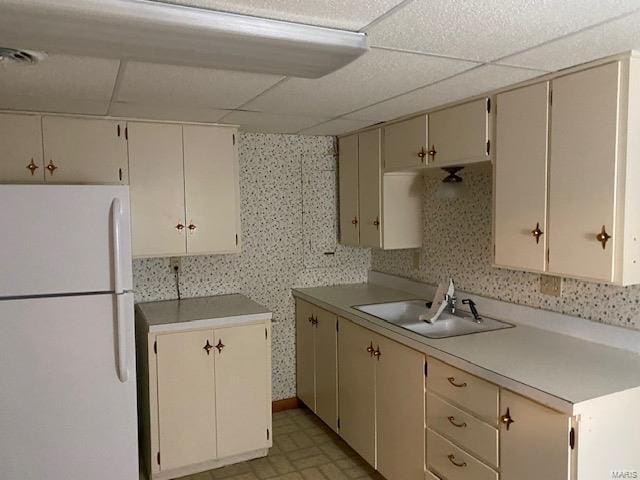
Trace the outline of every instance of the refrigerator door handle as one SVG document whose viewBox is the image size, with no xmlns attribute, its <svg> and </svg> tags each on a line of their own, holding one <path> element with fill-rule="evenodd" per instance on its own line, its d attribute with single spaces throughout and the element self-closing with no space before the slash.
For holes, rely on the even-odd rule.
<svg viewBox="0 0 640 480">
<path fill-rule="evenodd" d="M 122 383 L 126 383 L 129 378 L 129 363 L 127 343 L 126 316 L 123 311 L 125 307 L 126 294 L 115 295 L 116 305 L 116 349 L 117 355 L 116 362 L 118 377 Z"/>
<path fill-rule="evenodd" d="M 121 260 L 121 227 L 122 207 L 120 198 L 114 198 L 111 205 L 111 222 L 112 232 L 113 254 L 114 293 L 117 295 L 123 293 L 122 283 Z"/>
</svg>

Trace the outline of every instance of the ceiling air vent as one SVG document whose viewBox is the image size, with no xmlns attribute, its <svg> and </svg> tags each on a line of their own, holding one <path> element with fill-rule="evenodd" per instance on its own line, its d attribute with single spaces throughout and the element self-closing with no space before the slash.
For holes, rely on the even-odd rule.
<svg viewBox="0 0 640 480">
<path fill-rule="evenodd" d="M 28 50 L 21 50 L 12 48 L 0 47 L 0 64 L 8 64 L 31 65 L 35 64 L 45 59 L 47 55 L 47 53 Z"/>
</svg>

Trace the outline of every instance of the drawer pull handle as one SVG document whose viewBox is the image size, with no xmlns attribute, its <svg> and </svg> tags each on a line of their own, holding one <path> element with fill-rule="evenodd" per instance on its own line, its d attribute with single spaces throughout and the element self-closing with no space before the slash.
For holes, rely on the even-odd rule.
<svg viewBox="0 0 640 480">
<path fill-rule="evenodd" d="M 454 416 L 449 416 L 448 419 L 449 422 L 454 426 L 458 428 L 464 428 L 467 426 L 466 422 L 456 423 L 455 418 Z"/>
<path fill-rule="evenodd" d="M 447 379 L 452 386 L 459 388 L 463 388 L 467 386 L 467 384 L 466 382 L 458 383 L 455 382 L 455 377 L 448 377 Z"/>
<path fill-rule="evenodd" d="M 457 462 L 455 458 L 455 455 L 451 454 L 449 454 L 448 457 L 449 460 L 454 466 L 459 467 L 466 467 L 467 465 L 467 463 L 463 461 L 461 462 Z"/>
</svg>

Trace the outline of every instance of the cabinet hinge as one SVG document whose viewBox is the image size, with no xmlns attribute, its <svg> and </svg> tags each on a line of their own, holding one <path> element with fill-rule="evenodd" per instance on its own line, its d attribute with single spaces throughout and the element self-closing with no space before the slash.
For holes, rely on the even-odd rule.
<svg viewBox="0 0 640 480">
<path fill-rule="evenodd" d="M 489 140 L 487 140 L 486 147 L 486 154 L 489 155 L 490 155 L 491 141 Z"/>
<path fill-rule="evenodd" d="M 154 353 L 157 354 L 157 341 L 154 341 L 153 350 L 154 348 Z"/>
<path fill-rule="evenodd" d="M 487 113 L 491 113 L 491 99 L 489 98 L 487 98 L 486 103 Z"/>
<path fill-rule="evenodd" d="M 119 180 L 122 181 L 122 170 L 123 169 L 119 168 Z"/>
<path fill-rule="evenodd" d="M 337 426 L 339 430 L 340 428 L 340 419 L 338 416 L 337 421 Z"/>
<path fill-rule="evenodd" d="M 265 327 L 265 339 L 269 338 L 268 337 L 267 327 L 266 329 Z"/>
<path fill-rule="evenodd" d="M 429 363 L 425 362 L 424 367 L 424 371 L 425 377 L 428 377 L 428 364 Z"/>
<path fill-rule="evenodd" d="M 238 244 L 238 234 L 236 234 L 235 237 L 235 243 L 237 247 Z"/>
<path fill-rule="evenodd" d="M 270 436 L 270 432 L 268 428 L 267 430 L 267 440 L 269 440 Z"/>
<path fill-rule="evenodd" d="M 339 322 L 336 318 L 336 331 L 339 332 Z"/>
<path fill-rule="evenodd" d="M 119 124 L 117 126 L 117 136 L 120 137 L 121 135 L 121 128 Z"/>
<path fill-rule="evenodd" d="M 232 143 L 234 146 L 236 142 L 236 138 L 234 133 L 232 136 Z"/>
<path fill-rule="evenodd" d="M 550 250 L 551 249 L 547 248 L 546 256 L 547 264 L 549 264 L 550 260 Z"/>
<path fill-rule="evenodd" d="M 157 457 L 157 464 L 159 465 L 161 464 L 161 460 L 160 453 L 158 450 Z"/>
<path fill-rule="evenodd" d="M 549 104 L 552 105 L 553 101 L 553 90 L 550 90 L 549 93 Z"/>
<path fill-rule="evenodd" d="M 575 447 L 575 429 L 573 426 L 570 430 L 569 435 L 569 444 L 572 451 Z"/>
<path fill-rule="evenodd" d="M 125 139 L 128 140 L 128 127 L 125 127 L 125 131 L 124 129 L 125 135 Z"/>
</svg>

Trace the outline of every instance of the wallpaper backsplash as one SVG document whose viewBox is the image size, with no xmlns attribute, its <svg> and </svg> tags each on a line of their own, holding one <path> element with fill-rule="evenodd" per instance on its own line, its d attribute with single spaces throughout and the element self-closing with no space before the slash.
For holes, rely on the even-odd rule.
<svg viewBox="0 0 640 480">
<path fill-rule="evenodd" d="M 466 188 L 465 194 L 455 200 L 445 200 L 435 197 L 435 190 L 444 175 L 441 171 L 427 173 L 425 177 L 424 206 L 424 233 L 422 250 L 372 251 L 372 269 L 428 283 L 437 283 L 449 277 L 454 279 L 458 288 L 468 292 L 501 300 L 581 317 L 594 321 L 640 330 L 640 286 L 622 287 L 564 279 L 562 297 L 554 297 L 541 294 L 538 274 L 506 270 L 492 267 L 492 171 L 490 165 L 480 165 L 464 169 L 461 174 Z"/>
<path fill-rule="evenodd" d="M 241 293 L 269 308 L 275 314 L 272 337 L 273 371 L 273 400 L 295 396 L 295 310 L 290 288 L 364 282 L 371 262 L 369 250 L 337 246 L 336 171 L 333 137 L 321 137 L 247 133 L 239 135 L 242 247 L 241 254 L 183 257 L 180 286 L 183 297 L 236 293 Z M 135 300 L 141 302 L 176 298 L 175 279 L 167 258 L 133 260 Z"/>
</svg>

